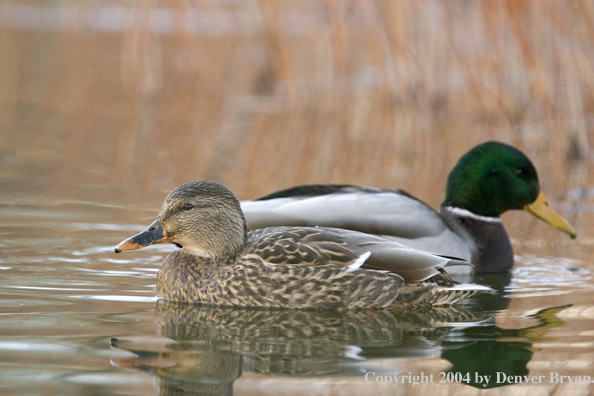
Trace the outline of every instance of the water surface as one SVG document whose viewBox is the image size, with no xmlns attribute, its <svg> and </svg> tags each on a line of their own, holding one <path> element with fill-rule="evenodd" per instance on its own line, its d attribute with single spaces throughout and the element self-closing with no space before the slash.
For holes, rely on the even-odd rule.
<svg viewBox="0 0 594 396">
<path fill-rule="evenodd" d="M 1 270 L 0 388 L 3 394 L 20 395 L 66 394 L 172 394 L 183 389 L 191 394 L 272 394 L 280 391 L 297 394 L 333 389 L 348 394 L 393 392 L 393 385 L 412 394 L 429 391 L 450 394 L 453 388 L 481 388 L 485 383 L 476 380 L 491 376 L 488 387 L 505 388 L 505 392 L 537 386 L 535 392 L 562 392 L 566 385 L 549 383 L 559 376 L 592 376 L 591 356 L 594 351 L 594 310 L 592 302 L 593 282 L 589 262 L 518 252 L 514 273 L 480 277 L 477 281 L 500 289 L 499 295 L 474 298 L 459 306 L 432 309 L 329 311 L 245 309 L 166 303 L 155 298 L 155 278 L 161 262 L 174 246 L 159 246 L 117 255 L 112 250 L 118 241 L 141 230 L 145 223 L 127 224 L 120 222 L 122 211 L 134 211 L 134 204 L 110 205 L 93 202 L 34 200 L 26 202 L 3 202 L 0 206 L 3 233 Z M 543 377 L 540 384 L 511 385 L 497 382 L 497 372 L 515 376 Z M 570 384 L 572 391 L 590 392 L 592 384 Z"/>
</svg>

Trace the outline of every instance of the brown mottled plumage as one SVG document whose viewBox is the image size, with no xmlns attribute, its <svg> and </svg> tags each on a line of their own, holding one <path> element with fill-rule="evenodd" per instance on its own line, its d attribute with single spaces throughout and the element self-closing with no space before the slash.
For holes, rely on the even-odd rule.
<svg viewBox="0 0 594 396">
<path fill-rule="evenodd" d="M 221 305 L 288 308 L 378 308 L 396 305 L 427 305 L 456 303 L 469 296 L 481 292 L 493 292 L 489 287 L 453 282 L 441 267 L 460 263 L 460 261 L 409 248 L 381 237 L 348 230 L 311 227 L 274 227 L 247 232 L 246 223 L 238 201 L 232 193 L 222 185 L 212 182 L 189 182 L 176 187 L 166 198 L 156 221 L 143 232 L 120 243 L 115 252 L 137 249 L 156 243 L 173 242 L 183 246 L 181 250 L 172 253 L 166 259 L 157 277 L 157 293 L 163 298 L 169 300 L 210 303 Z"/>
<path fill-rule="evenodd" d="M 314 266 L 294 264 L 278 265 L 268 263 L 255 255 L 247 255 L 239 261 L 215 260 L 203 258 L 182 250 L 173 253 L 166 259 L 157 279 L 157 290 L 159 295 L 166 300 L 197 302 L 207 302 L 220 305 L 296 308 L 345 308 L 386 307 L 391 305 L 398 296 L 398 290 L 404 283 L 402 278 L 393 273 L 359 269 L 349 271 L 337 265 L 324 265 Z"/>
</svg>

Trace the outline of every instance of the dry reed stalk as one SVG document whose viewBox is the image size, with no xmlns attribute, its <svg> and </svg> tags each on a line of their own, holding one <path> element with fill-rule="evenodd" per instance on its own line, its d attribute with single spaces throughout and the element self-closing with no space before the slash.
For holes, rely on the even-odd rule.
<svg viewBox="0 0 594 396">
<path fill-rule="evenodd" d="M 10 89 L 21 102 L 29 92 L 35 92 L 36 116 L 23 134 L 20 148 L 3 132 L 2 139 L 24 153 L 41 140 L 34 130 L 44 130 L 43 144 L 49 147 L 46 160 L 39 160 L 55 181 L 66 173 L 73 183 L 92 182 L 116 189 L 135 183 L 142 190 L 161 191 L 186 180 L 211 178 L 225 183 L 245 199 L 295 184 L 315 182 L 353 183 L 405 188 L 437 205 L 441 199 L 445 177 L 457 159 L 473 145 L 493 138 L 511 143 L 530 154 L 543 176 L 543 184 L 557 198 L 567 197 L 567 188 L 582 188 L 592 184 L 588 162 L 594 87 L 594 31 L 590 1 L 546 2 L 530 0 L 497 2 L 427 1 L 308 1 L 292 2 L 263 0 L 257 3 L 170 2 L 58 2 L 55 7 L 79 22 L 44 33 L 6 29 L 16 38 L 2 45 L 0 51 L 16 54 L 15 62 L 29 66 L 30 58 L 40 63 L 38 74 L 11 68 L 23 81 Z M 84 22 L 95 20 L 106 5 L 125 15 L 120 30 L 106 31 L 85 26 Z"/>
</svg>

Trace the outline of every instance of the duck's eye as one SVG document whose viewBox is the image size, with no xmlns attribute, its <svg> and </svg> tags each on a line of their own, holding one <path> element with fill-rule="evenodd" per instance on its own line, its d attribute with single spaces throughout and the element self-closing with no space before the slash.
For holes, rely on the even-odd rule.
<svg viewBox="0 0 594 396">
<path fill-rule="evenodd" d="M 523 178 L 527 175 L 526 174 L 523 169 L 518 168 L 518 169 L 515 170 L 516 177 L 517 176 Z"/>
<path fill-rule="evenodd" d="M 193 204 L 187 203 L 183 205 L 183 210 L 187 210 L 186 211 L 190 210 L 195 206 L 191 205 Z"/>
</svg>

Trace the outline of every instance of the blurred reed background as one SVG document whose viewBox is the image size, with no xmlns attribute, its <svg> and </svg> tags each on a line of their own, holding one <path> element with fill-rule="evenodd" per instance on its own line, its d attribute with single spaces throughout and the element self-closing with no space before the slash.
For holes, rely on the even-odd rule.
<svg viewBox="0 0 594 396">
<path fill-rule="evenodd" d="M 505 1 L 419 0 L 381 1 L 214 1 L 4 1 L 0 6 L 0 146 L 2 195 L 63 196 L 122 204 L 136 202 L 155 211 L 167 191 L 187 180 L 213 179 L 226 185 L 244 200 L 301 183 L 351 183 L 405 189 L 434 205 L 441 203 L 447 174 L 461 155 L 478 143 L 496 138 L 524 150 L 535 162 L 549 199 L 574 204 L 590 202 L 592 181 L 590 146 L 594 121 L 594 2 L 585 0 L 565 1 L 513 0 Z M 568 205 L 560 208 L 570 221 L 577 222 Z"/>
</svg>

